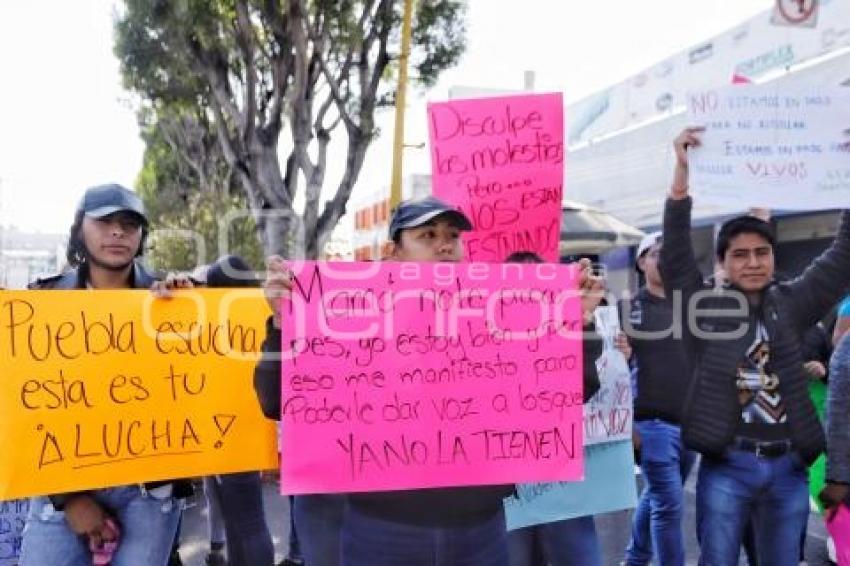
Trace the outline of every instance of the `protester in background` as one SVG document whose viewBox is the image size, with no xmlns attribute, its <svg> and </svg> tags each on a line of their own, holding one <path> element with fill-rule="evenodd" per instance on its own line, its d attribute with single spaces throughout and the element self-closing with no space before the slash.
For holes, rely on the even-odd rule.
<svg viewBox="0 0 850 566">
<path fill-rule="evenodd" d="M 346 496 L 338 493 L 290 496 L 290 513 L 291 523 L 289 556 L 281 563 L 287 566 L 296 563 L 299 556 L 293 556 L 293 550 L 298 550 L 307 566 L 339 566 L 341 557 L 340 535 L 346 501 Z M 281 371 L 280 360 L 281 330 L 280 297 L 291 289 L 291 274 L 279 256 L 268 257 L 266 279 L 263 285 L 266 297 L 273 314 L 266 322 L 266 337 L 262 346 L 262 357 L 255 370 L 254 385 L 261 409 L 267 418 L 280 421 L 281 415 Z"/>
<path fill-rule="evenodd" d="M 588 515 L 565 520 L 555 521 L 512 530 L 508 532 L 508 542 L 510 566 L 596 566 L 602 563 L 600 547 L 593 517 Z M 584 402 L 588 401 L 599 387 L 599 380 L 594 361 L 601 355 L 602 345 L 599 336 L 589 336 L 583 340 L 583 356 Z M 533 252 L 521 251 L 512 254 L 505 259 L 506 263 L 543 263 L 542 258 Z"/>
<path fill-rule="evenodd" d="M 846 291 L 850 276 L 850 220 L 845 212 L 835 243 L 798 278 L 786 283 L 774 282 L 774 256 L 775 236 L 769 224 L 752 216 L 735 217 L 721 225 L 715 251 L 729 284 L 714 290 L 704 284 L 691 243 L 691 199 L 688 193 L 688 149 L 700 144 L 700 128 L 688 128 L 675 140 L 676 167 L 672 186 L 665 207 L 661 267 L 667 295 L 680 295 L 682 305 L 690 306 L 683 321 L 684 345 L 693 368 L 694 381 L 684 409 L 683 436 L 687 446 L 703 453 L 697 484 L 697 527 L 701 550 L 701 564 L 737 565 L 744 529 L 752 518 L 760 563 L 778 566 L 797 564 L 799 537 L 809 514 L 806 468 L 824 448 L 824 434 L 807 393 L 807 381 L 798 344 L 804 331 L 818 322 Z"/>
<path fill-rule="evenodd" d="M 823 323 L 819 322 L 804 333 L 801 347 L 804 363 L 804 372 L 808 378 L 808 393 L 821 424 L 825 422 L 825 414 L 829 375 L 828 369 L 832 353 L 832 343 L 829 335 Z M 825 484 L 826 455 L 822 454 L 808 467 L 809 495 L 815 502 L 819 502 L 818 496 Z M 808 523 L 800 534 L 800 546 L 799 559 L 801 563 L 805 560 L 805 551 Z"/>
<path fill-rule="evenodd" d="M 206 477 L 204 484 L 207 498 L 210 502 L 209 511 L 211 552 L 206 563 L 213 566 L 225 563 L 220 553 L 214 552 L 216 542 L 226 540 L 226 563 L 230 566 L 271 566 L 274 561 L 274 548 L 264 512 L 261 476 L 260 472 L 242 472 Z M 258 286 L 257 278 L 244 260 L 238 256 L 228 255 L 220 258 L 199 275 L 203 284 L 210 288 L 241 288 Z M 223 538 L 212 516 L 216 508 L 223 528 Z M 235 383 L 235 387 L 248 385 Z"/>
<path fill-rule="evenodd" d="M 653 557 L 658 564 L 673 566 L 685 564 L 685 549 L 682 528 L 684 483 L 695 461 L 695 454 L 684 447 L 681 434 L 682 405 L 691 381 L 691 375 L 685 370 L 689 365 L 682 343 L 674 338 L 674 312 L 672 302 L 667 299 L 659 267 L 659 261 L 662 245 L 661 233 L 657 232 L 644 237 L 637 249 L 636 270 L 643 274 L 645 283 L 633 300 L 623 308 L 623 325 L 633 350 L 631 361 L 635 378 L 634 413 L 634 436 L 645 486 L 633 518 L 631 539 L 624 558 L 627 565 L 647 565 Z"/>
<path fill-rule="evenodd" d="M 191 485 L 185 480 L 151 482 L 33 498 L 24 534 L 20 563 L 25 566 L 65 565 L 87 566 L 93 563 L 93 548 L 98 560 L 103 560 L 101 548 L 117 541 L 117 547 L 109 557 L 113 566 L 163 566 L 167 563 L 181 510 L 180 499 L 191 493 Z M 170 277 L 164 282 L 157 282 L 135 258 L 142 255 L 147 231 L 147 220 L 141 200 L 134 193 L 119 185 L 111 184 L 88 188 L 77 207 L 67 246 L 67 258 L 71 269 L 62 274 L 36 281 L 30 288 L 42 290 L 159 288 L 166 289 L 192 286 L 187 279 Z"/>
</svg>

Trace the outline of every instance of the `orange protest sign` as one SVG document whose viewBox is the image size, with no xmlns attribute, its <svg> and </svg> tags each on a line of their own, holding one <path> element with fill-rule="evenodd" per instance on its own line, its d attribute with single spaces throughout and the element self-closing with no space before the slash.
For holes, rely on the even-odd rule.
<svg viewBox="0 0 850 566">
<path fill-rule="evenodd" d="M 170 299 L 157 299 L 148 291 L 0 291 L 0 357 L 3 361 L 0 379 L 0 500 L 165 479 L 278 467 L 275 425 L 263 417 L 251 383 L 264 334 L 264 321 L 270 312 L 258 289 L 183 290 Z"/>
</svg>

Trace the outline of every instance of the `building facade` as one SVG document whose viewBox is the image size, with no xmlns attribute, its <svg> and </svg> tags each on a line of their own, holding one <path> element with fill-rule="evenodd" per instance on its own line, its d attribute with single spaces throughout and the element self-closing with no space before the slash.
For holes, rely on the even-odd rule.
<svg viewBox="0 0 850 566">
<path fill-rule="evenodd" d="M 389 219 L 392 214 L 389 197 L 389 188 L 385 186 L 382 190 L 369 193 L 363 193 L 353 201 L 352 206 L 354 221 L 352 241 L 354 261 L 362 261 L 381 260 L 387 253 Z M 424 174 L 411 174 L 403 178 L 401 199 L 421 198 L 431 194 L 431 176 Z"/>
</svg>

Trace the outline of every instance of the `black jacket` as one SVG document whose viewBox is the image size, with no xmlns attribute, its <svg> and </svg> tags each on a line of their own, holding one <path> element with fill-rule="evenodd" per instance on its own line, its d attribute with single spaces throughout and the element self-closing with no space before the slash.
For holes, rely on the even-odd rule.
<svg viewBox="0 0 850 566">
<path fill-rule="evenodd" d="M 621 311 L 622 325 L 628 335 L 633 352 L 632 361 L 636 370 L 636 392 L 634 400 L 634 417 L 636 421 L 654 419 L 660 419 L 673 424 L 680 424 L 684 399 L 691 382 L 692 372 L 687 371 L 688 361 L 682 342 L 674 337 L 673 304 L 665 298 L 655 296 L 643 287 L 631 301 L 625 304 Z"/>
<path fill-rule="evenodd" d="M 361 493 L 349 494 L 349 502 L 359 510 L 367 514 L 403 523 L 436 526 L 468 525 L 493 516 L 503 508 L 503 499 L 514 493 L 515 485 L 488 485 Z M 281 420 L 281 382 L 279 356 L 281 341 L 281 332 L 273 326 L 271 317 L 266 324 L 266 338 L 262 347 L 263 355 L 255 370 L 254 384 L 260 405 L 267 418 Z M 601 339 L 584 339 L 584 400 L 589 399 L 600 387 L 595 361 L 601 355 L 602 349 Z"/>
<path fill-rule="evenodd" d="M 683 316 L 683 341 L 695 376 L 684 406 L 683 437 L 688 446 L 709 456 L 720 457 L 732 441 L 741 416 L 735 379 L 737 365 L 744 356 L 746 346 L 740 340 L 716 339 L 716 333 L 735 331 L 751 319 L 748 308 L 741 309 L 742 294 L 731 288 L 713 289 L 705 283 L 697 265 L 691 241 L 691 198 L 681 200 L 668 199 L 665 206 L 661 269 L 669 298 L 678 292 L 682 294 Z M 825 448 L 824 433 L 807 392 L 807 379 L 802 370 L 801 337 L 805 330 L 816 324 L 845 293 L 850 282 L 850 217 L 845 211 L 835 242 L 798 279 L 788 282 L 770 284 L 762 293 L 761 304 L 762 320 L 771 341 L 771 365 L 779 380 L 780 391 L 784 401 L 792 446 L 810 464 Z M 694 325 L 689 324 L 688 305 L 693 297 L 701 314 L 690 308 Z"/>
<path fill-rule="evenodd" d="M 27 287 L 33 290 L 64 290 L 83 289 L 87 288 L 87 281 L 88 277 L 86 264 L 82 264 L 79 268 L 75 268 L 54 276 L 38 279 Z M 134 262 L 132 278 L 133 283 L 131 287 L 145 289 L 150 288 L 157 279 L 151 274 L 138 262 Z"/>
<path fill-rule="evenodd" d="M 27 287 L 33 290 L 62 290 L 85 289 L 87 285 L 87 272 L 86 265 L 84 264 L 79 267 L 51 277 L 38 279 Z M 146 489 L 153 489 L 170 483 L 174 485 L 173 495 L 178 498 L 190 496 L 193 489 L 189 480 L 167 480 L 163 481 L 151 482 L 145 484 Z M 140 263 L 134 262 L 132 281 L 133 288 L 149 289 L 157 279 L 147 271 Z M 56 509 L 61 510 L 70 499 L 76 495 L 88 492 L 71 492 L 67 493 L 50 495 L 51 502 Z"/>
</svg>

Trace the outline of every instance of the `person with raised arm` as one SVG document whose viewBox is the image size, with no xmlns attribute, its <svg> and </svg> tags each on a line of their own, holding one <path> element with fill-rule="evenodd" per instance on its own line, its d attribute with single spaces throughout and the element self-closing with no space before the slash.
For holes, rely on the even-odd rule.
<svg viewBox="0 0 850 566">
<path fill-rule="evenodd" d="M 850 277 L 850 216 L 845 212 L 835 241 L 799 278 L 778 283 L 774 278 L 776 237 L 772 225 L 750 215 L 731 218 L 721 225 L 715 247 L 716 259 L 725 274 L 725 284 L 715 289 L 705 283 L 698 267 L 691 239 L 691 197 L 689 193 L 688 151 L 700 145 L 702 128 L 686 128 L 674 141 L 676 160 L 673 182 L 664 209 L 661 267 L 666 293 L 684 305 L 683 338 L 694 378 L 684 406 L 683 437 L 687 446 L 703 454 L 697 482 L 697 528 L 701 554 L 700 565 L 737 565 L 743 532 L 752 519 L 759 562 L 774 566 L 797 565 L 799 537 L 809 514 L 806 467 L 825 449 L 824 433 L 807 392 L 807 378 L 799 345 L 804 331 L 815 325 L 846 292 Z"/>
</svg>

